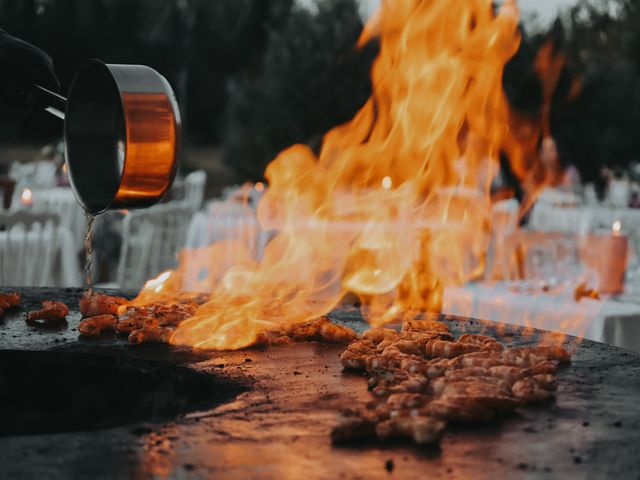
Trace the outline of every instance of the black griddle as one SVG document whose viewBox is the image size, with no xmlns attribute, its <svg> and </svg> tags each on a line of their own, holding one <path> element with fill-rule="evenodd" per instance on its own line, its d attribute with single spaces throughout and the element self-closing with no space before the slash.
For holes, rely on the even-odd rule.
<svg viewBox="0 0 640 480">
<path fill-rule="evenodd" d="M 82 291 L 71 289 L 21 289 L 24 308 L 10 312 L 0 323 L 0 359 L 17 352 L 60 356 L 58 375 L 74 376 L 74 366 L 101 358 L 101 364 L 156 365 L 160 376 L 165 368 L 169 377 L 184 369 L 208 375 L 217 382 L 218 396 L 178 414 L 127 420 L 107 427 L 89 426 L 90 430 L 0 437 L 0 478 L 78 478 L 97 479 L 130 478 L 303 479 L 436 478 L 484 479 L 513 478 L 640 478 L 640 354 L 586 340 L 565 338 L 567 347 L 576 349 L 572 364 L 559 372 L 557 399 L 549 405 L 521 408 L 515 414 L 485 426 L 449 427 L 439 447 L 418 447 L 402 443 L 332 446 L 329 436 L 338 409 L 362 404 L 371 398 L 362 376 L 343 372 L 337 356 L 344 347 L 314 343 L 231 352 L 206 352 L 160 345 L 129 346 L 124 339 L 109 335 L 97 340 L 79 338 L 76 328 L 80 317 L 76 307 Z M 489 333 L 512 345 L 535 344 L 547 333 L 472 319 L 446 318 L 453 332 Z M 63 300 L 74 310 L 66 322 L 49 328 L 27 325 L 21 317 L 23 311 L 36 307 L 42 299 Z M 331 318 L 361 331 L 366 327 L 357 309 L 347 306 L 332 312 Z M 0 369 L 21 369 L 18 360 Z M 134 382 L 121 388 L 136 389 Z M 133 292 L 109 292 L 129 296 Z M 53 389 L 51 398 L 60 394 Z"/>
</svg>

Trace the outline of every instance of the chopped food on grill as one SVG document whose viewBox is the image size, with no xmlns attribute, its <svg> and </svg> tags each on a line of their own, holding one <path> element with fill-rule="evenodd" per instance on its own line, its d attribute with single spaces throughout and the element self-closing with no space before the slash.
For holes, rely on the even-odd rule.
<svg viewBox="0 0 640 480">
<path fill-rule="evenodd" d="M 419 444 L 423 444 L 436 443 L 442 435 L 446 427 L 446 423 L 433 417 L 423 416 L 409 416 L 405 417 L 394 418 L 380 422 L 376 426 L 376 434 L 380 440 L 384 440 L 397 437 L 410 439 Z"/>
<path fill-rule="evenodd" d="M 536 376 L 523 378 L 515 383 L 512 388 L 512 392 L 515 397 L 527 403 L 532 402 L 536 402 L 546 400 L 551 397 L 552 392 L 555 388 L 555 381 L 548 378 L 539 380 Z"/>
<path fill-rule="evenodd" d="M 142 328 L 144 321 L 153 319 L 154 312 L 150 309 L 143 307 L 127 307 L 124 311 L 120 313 L 116 327 L 117 333 L 129 334 L 133 331 Z"/>
<path fill-rule="evenodd" d="M 317 341 L 324 341 L 332 343 L 346 343 L 354 339 L 357 335 L 352 329 L 339 325 L 334 324 L 324 317 L 284 326 L 268 330 L 258 335 L 255 344 L 260 345 L 284 345 L 296 342 Z"/>
<path fill-rule="evenodd" d="M 142 328 L 133 331 L 129 334 L 128 339 L 129 343 L 137 345 L 144 343 L 169 343 L 171 336 L 175 330 L 170 327 L 162 327 L 157 325 L 150 325 L 146 323 Z"/>
<path fill-rule="evenodd" d="M 337 443 L 369 438 L 376 434 L 376 426 L 378 419 L 373 416 L 366 416 L 357 412 L 348 411 L 339 413 L 336 424 L 331 433 L 332 441 Z"/>
<path fill-rule="evenodd" d="M 83 317 L 93 317 L 106 314 L 117 315 L 119 307 L 127 303 L 129 300 L 123 297 L 111 296 L 95 293 L 83 295 L 79 303 L 80 311 Z"/>
<path fill-rule="evenodd" d="M 28 312 L 26 319 L 28 321 L 42 320 L 46 322 L 51 321 L 57 321 L 65 319 L 69 312 L 69 308 L 64 303 L 56 301 L 44 301 L 42 304 L 43 309 L 36 311 Z"/>
<path fill-rule="evenodd" d="M 6 293 L 0 293 L 0 317 L 2 317 L 7 309 L 15 307 L 19 305 L 21 300 L 20 294 L 15 292 L 10 292 Z"/>
<path fill-rule="evenodd" d="M 88 336 L 99 336 L 104 331 L 116 331 L 117 320 L 114 315 L 108 314 L 104 314 L 82 319 L 78 327 L 78 331 L 83 335 Z"/>
<path fill-rule="evenodd" d="M 448 333 L 449 331 L 448 326 L 443 322 L 435 320 L 411 320 L 403 322 L 402 329 L 403 332 L 435 332 Z"/>
<path fill-rule="evenodd" d="M 376 412 L 340 414 L 332 435 L 334 442 L 374 437 L 384 439 L 398 437 L 408 438 L 419 444 L 437 442 L 445 427 L 445 422 L 471 422 L 486 421 L 527 403 L 538 402 L 551 398 L 556 387 L 555 373 L 559 363 L 570 361 L 571 355 L 561 347 L 549 346 L 507 348 L 493 337 L 475 334 L 463 334 L 456 341 L 437 321 L 423 321 L 418 328 L 415 320 L 404 323 L 400 332 L 383 328 L 372 328 L 349 344 L 340 357 L 344 369 L 364 371 L 368 377 L 369 389 L 376 402 Z"/>
</svg>

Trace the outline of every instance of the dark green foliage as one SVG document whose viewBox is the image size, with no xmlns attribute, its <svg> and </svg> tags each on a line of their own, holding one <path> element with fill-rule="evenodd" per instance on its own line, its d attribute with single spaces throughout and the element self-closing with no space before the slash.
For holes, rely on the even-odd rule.
<svg viewBox="0 0 640 480">
<path fill-rule="evenodd" d="M 263 53 L 267 31 L 277 27 L 286 19 L 294 0 L 0 0 L 0 26 L 9 32 L 44 49 L 52 56 L 65 93 L 76 70 L 88 58 L 99 58 L 109 63 L 148 64 L 167 77 L 177 93 L 185 122 L 187 138 L 213 143 L 218 142 L 218 127 L 226 100 L 225 84 L 228 77 L 256 67 Z M 22 126 L 19 133 L 40 139 L 61 135 L 60 123 L 38 112 L 26 126 Z M 0 137 L 18 139 L 15 113 L 4 110 L 0 116 Z"/>
<path fill-rule="evenodd" d="M 295 143 L 306 143 L 317 149 L 324 133 L 332 127 L 349 120 L 364 103 L 370 94 L 369 72 L 376 50 L 373 44 L 360 50 L 355 46 L 362 27 L 355 0 L 330 0 L 318 4 L 317 13 L 295 8 L 282 29 L 274 30 L 268 36 L 266 49 L 260 71 L 244 73 L 229 83 L 229 101 L 222 135 L 227 162 L 233 166 L 244 179 L 261 179 L 265 165 L 282 149 Z"/>
<path fill-rule="evenodd" d="M 45 49 L 53 58 L 65 92 L 75 71 L 88 58 L 97 57 L 112 63 L 144 63 L 163 73 L 175 88 L 182 110 L 187 140 L 223 144 L 227 161 L 234 166 L 242 179 L 260 179 L 266 165 L 280 150 L 300 141 L 317 149 L 326 130 L 350 119 L 370 94 L 369 70 L 377 48 L 372 44 L 359 51 L 355 46 L 362 27 L 356 0 L 322 0 L 313 12 L 294 7 L 294 0 L 0 0 L 0 27 Z M 504 87 L 513 107 L 534 117 L 539 113 L 542 96 L 540 84 L 533 69 L 533 61 L 540 46 L 550 37 L 568 59 L 551 109 L 552 133 L 557 142 L 563 164 L 574 163 L 586 180 L 596 179 L 601 166 L 624 166 L 640 158 L 640 4 L 637 0 L 582 0 L 545 35 L 524 36 L 521 49 L 505 70 Z M 61 124 L 44 113 L 35 113 L 26 125 L 20 125 L 27 113 L 4 109 L 0 111 L 0 140 L 46 139 L 61 135 Z M 574 100 L 566 99 L 576 76 L 582 79 L 582 93 Z"/>
<path fill-rule="evenodd" d="M 614 0 L 609 2 L 583 1 L 571 9 L 566 26 L 567 31 L 564 49 L 569 58 L 569 65 L 582 79 L 582 91 L 575 101 L 559 105 L 552 113 L 552 125 L 563 163 L 574 163 L 585 181 L 598 181 L 601 167 L 623 168 L 640 159 L 640 7 L 637 0 Z"/>
<path fill-rule="evenodd" d="M 538 114 L 541 100 L 541 87 L 533 68 L 534 59 L 540 47 L 549 40 L 553 41 L 556 52 L 566 56 L 566 63 L 551 105 L 551 133 L 556 141 L 561 163 L 565 165 L 574 164 L 585 181 L 599 181 L 601 167 L 623 168 L 640 158 L 640 7 L 637 0 L 583 0 L 570 10 L 565 17 L 557 19 L 547 32 L 531 36 L 524 35 L 520 51 L 505 69 L 504 88 L 513 107 L 534 116 Z M 579 95 L 574 98 L 569 93 L 577 80 L 581 86 Z"/>
</svg>

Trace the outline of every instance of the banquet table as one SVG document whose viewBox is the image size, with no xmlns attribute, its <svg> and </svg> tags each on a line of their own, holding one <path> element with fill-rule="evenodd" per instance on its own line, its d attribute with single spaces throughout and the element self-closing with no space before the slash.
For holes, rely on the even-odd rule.
<svg viewBox="0 0 640 480">
<path fill-rule="evenodd" d="M 529 227 L 533 230 L 545 232 L 567 232 L 579 234 L 600 228 L 611 228 L 615 221 L 620 221 L 625 230 L 640 231 L 640 209 L 607 207 L 603 205 L 572 207 L 563 207 L 543 203 L 539 203 L 534 206 L 530 220 Z"/>
<path fill-rule="evenodd" d="M 600 300 L 584 298 L 577 302 L 573 297 L 573 291 L 564 290 L 536 291 L 519 288 L 517 283 L 494 283 L 496 284 L 471 283 L 458 287 L 449 287 L 445 289 L 443 310 L 445 314 L 477 318 L 559 332 L 609 344 L 635 351 L 640 351 L 640 303 L 611 297 Z"/>
</svg>

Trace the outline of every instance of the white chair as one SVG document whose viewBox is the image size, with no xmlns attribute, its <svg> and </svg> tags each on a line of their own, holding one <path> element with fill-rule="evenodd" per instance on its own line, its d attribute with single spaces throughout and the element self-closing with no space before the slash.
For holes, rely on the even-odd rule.
<svg viewBox="0 0 640 480">
<path fill-rule="evenodd" d="M 56 164 L 52 161 L 48 160 L 41 160 L 36 163 L 34 178 L 34 184 L 39 188 L 51 188 L 55 186 L 56 182 L 56 172 L 57 168 Z"/>
<path fill-rule="evenodd" d="M 187 175 L 184 180 L 184 201 L 186 205 L 190 206 L 193 211 L 197 211 L 202 205 L 207 175 L 204 170 L 197 170 Z"/>
<path fill-rule="evenodd" d="M 57 214 L 60 218 L 60 225 L 68 229 L 73 237 L 74 247 L 77 251 L 83 248 L 84 239 L 86 231 L 86 214 L 78 202 L 73 192 L 70 188 L 60 187 L 55 188 L 43 189 L 34 189 L 32 193 L 33 195 L 33 205 L 29 208 L 36 212 Z M 15 206 L 19 209 L 20 203 L 18 202 Z"/>
<path fill-rule="evenodd" d="M 51 214 L 37 214 L 22 211 L 10 213 L 0 213 L 0 285 L 23 286 L 55 286 L 54 275 L 54 267 L 58 249 L 57 240 L 58 216 Z"/>
<path fill-rule="evenodd" d="M 14 161 L 11 165 L 9 171 L 8 176 L 13 179 L 18 183 L 25 181 L 31 181 L 35 174 L 36 170 L 36 166 L 34 162 L 28 163 L 23 163 L 18 161 Z"/>
<path fill-rule="evenodd" d="M 123 241 L 119 260 L 117 285 L 121 288 L 139 288 L 146 282 L 166 270 L 175 268 L 177 264 L 177 254 L 184 246 L 187 233 L 193 212 L 191 207 L 181 202 L 170 202 L 144 210 L 130 211 L 123 221 Z"/>
</svg>

